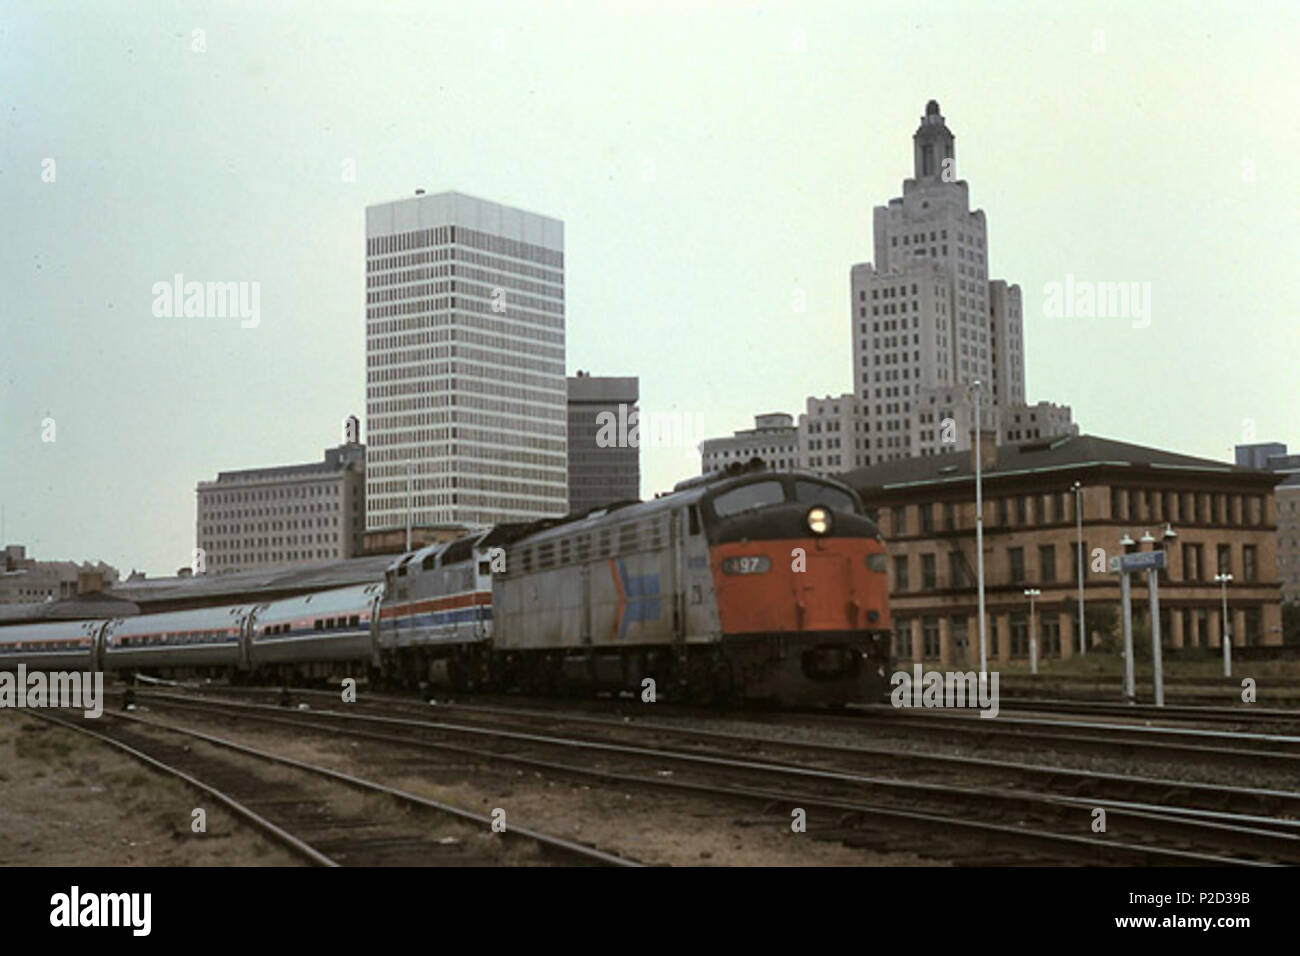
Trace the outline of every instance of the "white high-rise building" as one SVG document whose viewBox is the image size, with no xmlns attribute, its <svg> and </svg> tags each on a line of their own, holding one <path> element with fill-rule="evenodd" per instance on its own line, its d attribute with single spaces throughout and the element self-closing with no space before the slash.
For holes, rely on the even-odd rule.
<svg viewBox="0 0 1300 956">
<path fill-rule="evenodd" d="M 986 407 L 1002 409 L 1025 404 L 1023 318 L 1019 286 L 988 278 L 988 238 L 984 212 L 970 209 L 967 183 L 956 177 L 955 138 L 932 99 L 913 138 L 914 176 L 904 181 L 903 196 L 873 210 L 875 262 L 855 265 L 850 269 L 854 338 L 854 387 L 864 419 L 855 463 L 860 466 L 969 446 L 966 433 L 945 443 L 942 436 L 952 432 L 935 413 L 942 394 L 961 393 L 971 381 L 982 381 Z"/>
<path fill-rule="evenodd" d="M 565 350 L 563 225 L 562 221 L 452 192 L 426 196 L 421 191 L 412 197 L 367 208 L 367 435 L 366 514 L 368 531 L 402 528 L 407 520 L 407 482 L 410 472 L 412 525 L 423 527 L 456 524 L 474 526 L 563 515 L 567 512 L 567 398 Z"/>
</svg>

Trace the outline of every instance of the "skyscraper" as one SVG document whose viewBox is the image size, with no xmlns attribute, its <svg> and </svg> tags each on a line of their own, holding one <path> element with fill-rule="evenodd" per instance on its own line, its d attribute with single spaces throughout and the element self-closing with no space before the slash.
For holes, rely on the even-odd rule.
<svg viewBox="0 0 1300 956">
<path fill-rule="evenodd" d="M 413 525 L 459 524 L 475 526 L 566 514 L 567 478 L 563 223 L 558 220 L 452 192 L 424 196 L 422 190 L 412 197 L 367 208 L 367 530 L 395 529 L 406 525 L 408 469 Z"/>
<path fill-rule="evenodd" d="M 974 380 L 981 380 L 989 416 L 984 425 L 998 427 L 1000 409 L 1025 403 L 1021 289 L 1002 280 L 988 281 L 987 228 L 983 210 L 970 210 L 967 182 L 956 178 L 955 138 L 934 100 L 930 100 L 913 139 L 914 176 L 903 183 L 903 196 L 873 210 L 875 262 L 852 266 L 851 281 L 854 333 L 854 384 L 862 415 L 861 443 L 855 456 L 861 465 L 931 453 L 955 446 L 940 412 Z"/>
<path fill-rule="evenodd" d="M 632 434 L 639 422 L 638 395 L 640 380 L 636 377 L 595 377 L 579 369 L 577 376 L 568 379 L 568 458 L 569 508 L 578 515 L 618 501 L 634 501 L 640 499 L 639 430 Z"/>
</svg>

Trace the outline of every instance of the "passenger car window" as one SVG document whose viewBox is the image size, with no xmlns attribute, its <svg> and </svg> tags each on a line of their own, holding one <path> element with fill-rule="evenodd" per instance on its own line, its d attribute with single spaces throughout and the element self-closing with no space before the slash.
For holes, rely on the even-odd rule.
<svg viewBox="0 0 1300 956">
<path fill-rule="evenodd" d="M 713 501 L 713 510 L 720 517 L 726 517 L 746 511 L 784 502 L 784 489 L 779 481 L 761 481 L 739 487 L 719 495 Z"/>
</svg>

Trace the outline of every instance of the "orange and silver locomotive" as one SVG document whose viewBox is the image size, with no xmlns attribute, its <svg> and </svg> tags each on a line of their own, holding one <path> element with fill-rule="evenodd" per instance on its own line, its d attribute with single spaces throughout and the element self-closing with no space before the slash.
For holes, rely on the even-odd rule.
<svg viewBox="0 0 1300 956">
<path fill-rule="evenodd" d="M 877 528 L 850 487 L 811 474 L 744 470 L 690 480 L 655 500 L 602 510 L 525 534 L 505 547 L 505 571 L 493 575 L 493 664 L 499 684 L 546 692 L 579 686 L 640 691 L 651 678 L 658 694 L 697 702 L 769 700 L 785 705 L 838 703 L 877 699 L 888 687 L 890 628 L 885 548 Z"/>
</svg>

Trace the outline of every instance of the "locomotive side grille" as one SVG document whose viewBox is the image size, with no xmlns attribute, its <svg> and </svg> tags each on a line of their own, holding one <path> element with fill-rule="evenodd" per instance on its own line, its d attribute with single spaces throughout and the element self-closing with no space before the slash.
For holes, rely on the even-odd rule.
<svg viewBox="0 0 1300 956">
<path fill-rule="evenodd" d="M 620 554 L 625 554 L 636 550 L 638 545 L 638 534 L 635 522 L 630 522 L 621 526 L 619 530 L 618 550 Z"/>
</svg>

